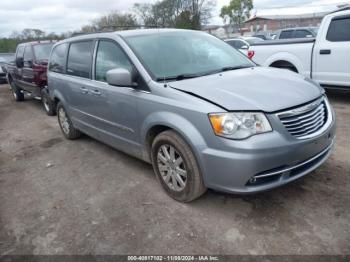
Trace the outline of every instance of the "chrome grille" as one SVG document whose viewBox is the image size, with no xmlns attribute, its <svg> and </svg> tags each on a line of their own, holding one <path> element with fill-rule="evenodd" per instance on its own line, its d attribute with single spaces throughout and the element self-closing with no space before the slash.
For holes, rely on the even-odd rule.
<svg viewBox="0 0 350 262">
<path fill-rule="evenodd" d="M 326 124 L 328 117 L 328 105 L 326 100 L 323 97 L 311 103 L 301 107 L 295 109 L 280 113 L 278 115 L 282 123 L 291 135 L 299 139 L 309 138 L 319 133 L 320 129 Z"/>
</svg>

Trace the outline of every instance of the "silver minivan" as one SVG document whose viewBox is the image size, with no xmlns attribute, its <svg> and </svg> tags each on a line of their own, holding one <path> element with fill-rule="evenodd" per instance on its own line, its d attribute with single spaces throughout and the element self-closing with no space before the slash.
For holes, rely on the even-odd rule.
<svg viewBox="0 0 350 262">
<path fill-rule="evenodd" d="M 335 131 L 335 115 L 323 89 L 310 79 L 286 70 L 259 67 L 225 42 L 203 32 L 171 29 L 149 29 L 93 34 L 75 37 L 57 43 L 52 49 L 48 72 L 48 85 L 51 98 L 57 105 L 58 121 L 64 136 L 69 139 L 76 139 L 83 133 L 152 164 L 161 185 L 170 196 L 179 201 L 188 202 L 198 198 L 209 188 L 220 191 L 243 194 L 265 191 L 288 183 L 309 173 L 321 165 L 331 153 Z"/>
</svg>

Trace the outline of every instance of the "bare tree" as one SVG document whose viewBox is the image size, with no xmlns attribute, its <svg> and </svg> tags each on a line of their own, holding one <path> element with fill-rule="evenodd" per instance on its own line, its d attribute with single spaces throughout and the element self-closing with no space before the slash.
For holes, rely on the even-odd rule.
<svg viewBox="0 0 350 262">
<path fill-rule="evenodd" d="M 207 23 L 211 17 L 212 11 L 215 5 L 215 0 L 162 0 L 152 4 L 135 4 L 134 9 L 142 21 L 145 26 L 171 27 L 182 28 L 196 29 L 200 29 L 202 25 Z"/>
<path fill-rule="evenodd" d="M 117 11 L 113 11 L 106 15 L 101 17 L 93 21 L 92 25 L 93 26 L 88 29 L 91 30 L 95 30 L 95 29 L 99 31 L 111 30 L 126 30 L 128 29 L 137 27 L 138 25 L 136 17 L 133 14 L 129 13 L 122 14 Z M 85 29 L 87 29 L 86 26 Z"/>
</svg>

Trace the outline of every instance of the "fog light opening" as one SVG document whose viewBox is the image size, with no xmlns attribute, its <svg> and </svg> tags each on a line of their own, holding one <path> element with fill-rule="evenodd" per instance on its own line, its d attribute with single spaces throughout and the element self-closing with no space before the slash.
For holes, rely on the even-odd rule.
<svg viewBox="0 0 350 262">
<path fill-rule="evenodd" d="M 257 179 L 254 177 L 252 177 L 249 181 L 249 183 L 253 184 L 256 183 Z"/>
</svg>

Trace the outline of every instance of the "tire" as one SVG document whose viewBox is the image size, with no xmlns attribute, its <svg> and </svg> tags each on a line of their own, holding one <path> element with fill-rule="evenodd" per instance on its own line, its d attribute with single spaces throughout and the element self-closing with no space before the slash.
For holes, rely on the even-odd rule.
<svg viewBox="0 0 350 262">
<path fill-rule="evenodd" d="M 54 116 L 56 113 L 56 107 L 54 101 L 52 101 L 48 94 L 43 90 L 41 92 L 41 96 L 43 107 L 47 115 L 52 116 Z"/>
<path fill-rule="evenodd" d="M 15 81 L 11 81 L 10 84 L 12 93 L 15 100 L 15 101 L 20 102 L 20 101 L 24 101 L 24 94 L 20 88 L 18 87 L 17 86 L 14 82 Z"/>
<path fill-rule="evenodd" d="M 81 132 L 73 126 L 72 122 L 69 117 L 66 111 L 61 102 L 57 104 L 57 116 L 59 124 L 60 127 L 63 134 L 67 139 L 72 140 L 79 138 L 81 136 Z"/>
<path fill-rule="evenodd" d="M 200 170 L 195 157 L 189 145 L 174 131 L 166 131 L 159 134 L 153 141 L 151 152 L 153 169 L 160 183 L 167 194 L 176 200 L 182 202 L 190 202 L 198 198 L 207 191 L 206 190 Z M 165 149 L 168 153 L 168 155 L 165 154 Z M 174 148 L 173 153 L 171 148 Z"/>
</svg>

